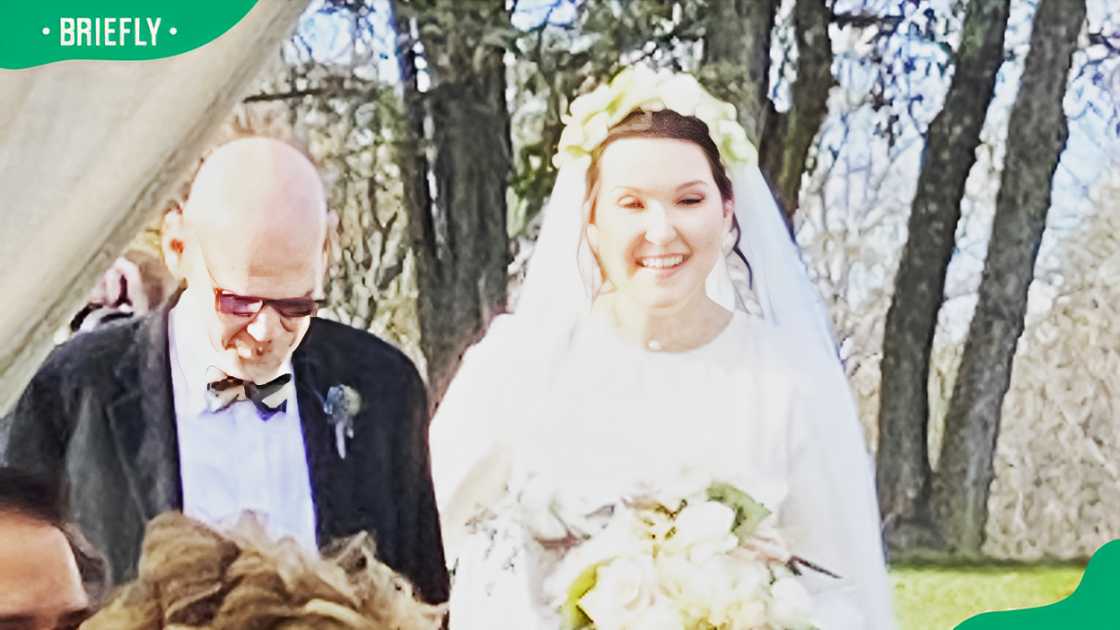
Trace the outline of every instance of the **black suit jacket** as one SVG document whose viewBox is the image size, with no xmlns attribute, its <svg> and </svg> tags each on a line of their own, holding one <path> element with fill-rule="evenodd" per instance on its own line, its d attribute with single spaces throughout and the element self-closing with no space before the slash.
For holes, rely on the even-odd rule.
<svg viewBox="0 0 1120 630">
<path fill-rule="evenodd" d="M 87 536 L 107 556 L 114 584 L 134 578 L 146 522 L 161 512 L 182 509 L 179 451 L 168 352 L 168 307 L 144 317 L 110 324 L 79 336 L 55 349 L 30 383 L 12 413 L 5 459 L 10 465 L 65 476 L 74 518 Z M 428 439 L 429 420 L 425 389 L 412 362 L 402 353 L 369 333 L 316 318 L 292 359 L 320 545 L 363 530 L 373 534 L 382 560 L 414 582 L 425 601 L 445 602 L 449 589 L 430 469 Z M 339 456 L 333 428 L 326 421 L 322 401 L 333 385 L 347 385 L 358 391 L 363 402 L 344 459 Z"/>
</svg>

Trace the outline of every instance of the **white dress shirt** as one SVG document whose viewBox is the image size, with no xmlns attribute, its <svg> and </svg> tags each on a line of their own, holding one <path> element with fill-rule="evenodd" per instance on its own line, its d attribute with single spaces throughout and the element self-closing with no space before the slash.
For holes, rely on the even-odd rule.
<svg viewBox="0 0 1120 630">
<path fill-rule="evenodd" d="M 214 353 L 204 330 L 177 306 L 169 314 L 169 349 L 177 430 L 184 514 L 217 527 L 226 527 L 234 524 L 243 511 L 252 511 L 274 537 L 290 536 L 307 549 L 316 551 L 315 514 L 295 387 L 294 373 L 286 408 L 263 421 L 251 401 L 239 401 L 216 413 L 207 412 L 206 371 L 213 364 Z M 290 361 L 283 370 L 291 373 Z"/>
</svg>

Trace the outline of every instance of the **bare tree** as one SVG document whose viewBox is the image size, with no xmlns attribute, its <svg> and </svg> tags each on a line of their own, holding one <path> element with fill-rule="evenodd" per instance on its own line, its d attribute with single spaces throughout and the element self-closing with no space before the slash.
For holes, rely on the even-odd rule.
<svg viewBox="0 0 1120 630">
<path fill-rule="evenodd" d="M 907 238 L 895 280 L 894 294 L 885 324 L 879 423 L 878 491 L 888 545 L 897 552 L 941 546 L 929 537 L 932 522 L 927 503 L 930 495 L 931 473 L 927 449 L 929 364 L 938 311 L 942 302 L 947 268 L 952 252 L 966 179 L 975 160 L 975 152 L 1003 56 L 1003 44 L 1011 0 L 975 0 L 968 5 L 960 44 L 956 54 L 955 72 L 944 105 L 929 127 L 923 165 L 911 209 Z"/>
<path fill-rule="evenodd" d="M 1006 159 L 997 200 L 993 229 L 979 291 L 979 300 L 971 323 L 946 419 L 946 429 L 933 490 L 934 515 L 950 551 L 956 556 L 979 557 L 988 510 L 988 498 L 993 475 L 993 459 L 1004 397 L 1009 387 L 1013 357 L 1024 326 L 1028 293 L 1050 206 L 1053 176 L 1068 136 L 1068 124 L 1063 106 L 1073 54 L 1086 14 L 1085 0 L 1041 0 L 1037 9 L 1021 85 L 1011 114 Z"/>
</svg>

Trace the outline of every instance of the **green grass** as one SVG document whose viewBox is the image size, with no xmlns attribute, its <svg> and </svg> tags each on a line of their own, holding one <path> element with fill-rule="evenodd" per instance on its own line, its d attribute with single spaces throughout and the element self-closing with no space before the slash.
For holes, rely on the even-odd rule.
<svg viewBox="0 0 1120 630">
<path fill-rule="evenodd" d="M 954 567 L 922 566 L 898 566 L 891 569 L 896 612 L 902 630 L 949 630 L 973 615 L 988 611 L 1026 608 L 1049 604 L 1064 598 L 1074 591 L 1085 568 L 1077 565 L 1041 565 L 1035 566 L 983 565 Z"/>
</svg>

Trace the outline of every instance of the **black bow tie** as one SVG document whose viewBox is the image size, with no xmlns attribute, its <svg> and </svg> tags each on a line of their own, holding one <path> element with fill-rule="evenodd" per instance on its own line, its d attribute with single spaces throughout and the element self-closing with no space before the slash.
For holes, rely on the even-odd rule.
<svg viewBox="0 0 1120 630">
<path fill-rule="evenodd" d="M 207 371 L 207 410 L 213 413 L 226 409 L 236 401 L 247 400 L 253 403 L 262 420 L 269 420 L 274 413 L 285 411 L 290 388 L 289 384 L 292 378 L 292 374 L 284 374 L 264 384 L 258 384 L 228 375 L 215 367 L 210 367 Z"/>
</svg>

